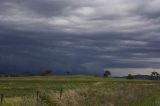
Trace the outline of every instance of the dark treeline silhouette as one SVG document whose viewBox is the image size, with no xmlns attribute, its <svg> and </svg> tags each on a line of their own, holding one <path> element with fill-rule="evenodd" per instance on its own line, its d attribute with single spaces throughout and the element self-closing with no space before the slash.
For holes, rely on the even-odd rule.
<svg viewBox="0 0 160 106">
<path fill-rule="evenodd" d="M 16 77 L 31 76 L 46 76 L 53 75 L 53 73 L 54 71 L 50 69 L 46 70 L 45 70 L 38 73 L 34 73 L 29 71 L 24 72 L 17 74 L 19 73 L 6 73 L 0 74 L 0 77 Z M 141 74 L 136 75 L 128 74 L 128 76 L 117 77 L 120 78 L 135 79 L 151 80 L 160 80 L 160 74 L 158 72 L 154 71 L 153 73 L 152 71 L 150 75 L 139 75 Z M 110 77 L 111 77 L 111 72 L 109 70 L 105 70 L 103 76 L 103 77 L 107 77 L 105 78 Z M 71 72 L 69 71 L 65 71 L 67 72 L 63 72 L 65 73 L 61 75 L 66 75 L 64 74 L 68 75 L 74 75 L 73 73 L 71 74 Z M 97 75 L 93 75 L 91 76 L 95 76 Z M 54 75 L 56 75 L 55 73 Z M 117 78 L 116 76 L 115 78 Z"/>
<path fill-rule="evenodd" d="M 127 74 L 129 75 L 125 78 L 130 79 L 134 79 L 134 76 L 131 74 Z"/>
<path fill-rule="evenodd" d="M 45 76 L 52 75 L 53 71 L 54 70 L 47 69 L 49 70 L 45 70 L 38 73 L 34 73 L 29 71 L 27 71 L 20 73 L 6 73 L 0 74 L 0 77 L 17 77 L 30 76 Z"/>
<path fill-rule="evenodd" d="M 47 76 L 52 74 L 53 70 L 46 70 L 44 71 L 43 71 L 38 75 L 43 76 Z"/>
<path fill-rule="evenodd" d="M 125 77 L 128 79 L 139 79 L 152 80 L 160 80 L 160 74 L 157 72 L 151 72 L 151 74 L 149 75 L 137 75 L 127 74 L 129 75 Z"/>
<path fill-rule="evenodd" d="M 18 77 L 22 75 L 14 73 L 9 73 L 7 74 L 0 74 L 0 77 Z"/>
<path fill-rule="evenodd" d="M 71 75 L 71 73 L 72 72 L 68 71 L 67 70 L 66 75 Z"/>
</svg>

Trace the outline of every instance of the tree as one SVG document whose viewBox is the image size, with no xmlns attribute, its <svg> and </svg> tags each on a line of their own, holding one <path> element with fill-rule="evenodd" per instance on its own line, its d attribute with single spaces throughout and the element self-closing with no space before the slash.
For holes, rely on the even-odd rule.
<svg viewBox="0 0 160 106">
<path fill-rule="evenodd" d="M 152 80 L 159 80 L 160 78 L 160 74 L 157 72 L 151 72 L 151 76 L 150 74 Z"/>
<path fill-rule="evenodd" d="M 70 72 L 68 71 L 65 73 L 68 75 L 70 75 Z"/>
<path fill-rule="evenodd" d="M 45 76 L 49 75 L 54 71 L 50 70 L 46 70 L 39 75 L 44 76 Z"/>
<path fill-rule="evenodd" d="M 128 74 L 127 79 L 134 79 L 134 76 L 132 74 Z"/>
<path fill-rule="evenodd" d="M 104 77 L 108 77 L 111 76 L 111 72 L 109 70 L 105 70 L 104 75 Z"/>
</svg>

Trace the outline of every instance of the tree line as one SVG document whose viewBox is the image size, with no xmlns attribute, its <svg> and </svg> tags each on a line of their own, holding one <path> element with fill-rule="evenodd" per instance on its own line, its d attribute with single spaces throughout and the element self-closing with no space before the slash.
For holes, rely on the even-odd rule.
<svg viewBox="0 0 160 106">
<path fill-rule="evenodd" d="M 152 71 L 150 75 L 140 75 L 144 77 L 146 78 L 144 79 L 146 79 L 150 80 L 148 79 L 153 80 L 160 80 L 160 73 L 156 72 L 155 70 L 153 73 Z M 103 76 L 106 77 L 111 77 L 111 72 L 109 70 L 105 70 Z M 138 75 L 127 74 L 129 75 L 125 77 L 128 79 L 136 79 L 136 75 L 137 77 Z M 140 78 L 143 79 L 142 77 Z"/>
<path fill-rule="evenodd" d="M 42 71 L 39 73 L 34 74 L 29 72 L 25 72 L 21 74 L 12 73 L 4 74 L 0 74 L 0 77 L 12 77 L 27 76 L 45 76 L 52 75 L 54 71 L 49 69 L 47 70 Z M 152 71 L 150 75 L 146 75 L 147 77 L 147 79 L 154 80 L 160 80 L 160 74 L 158 72 L 154 71 L 153 73 Z M 111 72 L 109 70 L 105 70 L 103 76 L 103 77 L 108 78 L 106 77 L 111 77 Z M 125 77 L 128 79 L 136 79 L 135 76 L 137 75 L 127 74 L 129 75 Z M 71 72 L 70 71 L 66 71 L 66 75 L 71 75 Z"/>
</svg>

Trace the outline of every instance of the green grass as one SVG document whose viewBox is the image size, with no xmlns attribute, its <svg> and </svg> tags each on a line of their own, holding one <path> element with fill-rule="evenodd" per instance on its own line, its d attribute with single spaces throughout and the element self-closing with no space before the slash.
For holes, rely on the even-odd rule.
<svg viewBox="0 0 160 106">
<path fill-rule="evenodd" d="M 59 92 L 62 87 L 63 89 L 64 90 L 79 90 L 86 88 L 90 88 L 95 89 L 98 91 L 107 92 L 114 91 L 118 86 L 123 85 L 151 85 L 149 86 L 156 85 L 160 85 L 160 81 L 144 80 L 130 80 L 123 78 L 104 78 L 100 77 L 84 76 L 40 76 L 35 76 L 33 77 L 4 77 L 0 78 L 0 93 L 5 95 L 6 101 L 8 97 L 9 98 L 12 98 L 17 97 L 15 98 L 30 96 L 35 96 L 37 90 L 44 90 L 47 92 L 51 91 L 55 93 Z M 136 102 L 130 105 L 131 106 L 160 106 L 159 104 L 160 98 L 160 93 L 159 91 L 155 91 L 152 95 L 146 98 L 142 98 L 142 100 Z M 158 105 L 155 104 L 157 103 Z"/>
</svg>

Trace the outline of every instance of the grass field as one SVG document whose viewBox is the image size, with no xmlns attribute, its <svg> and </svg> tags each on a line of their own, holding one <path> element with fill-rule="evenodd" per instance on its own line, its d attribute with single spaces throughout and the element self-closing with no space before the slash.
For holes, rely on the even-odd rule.
<svg viewBox="0 0 160 106">
<path fill-rule="evenodd" d="M 37 76 L 33 77 L 4 77 L 0 78 L 0 93 L 4 95 L 4 99 L 3 97 L 2 100 L 1 106 L 160 106 L 160 81 L 146 80 L 131 80 L 120 78 L 106 78 L 87 76 Z"/>
</svg>

